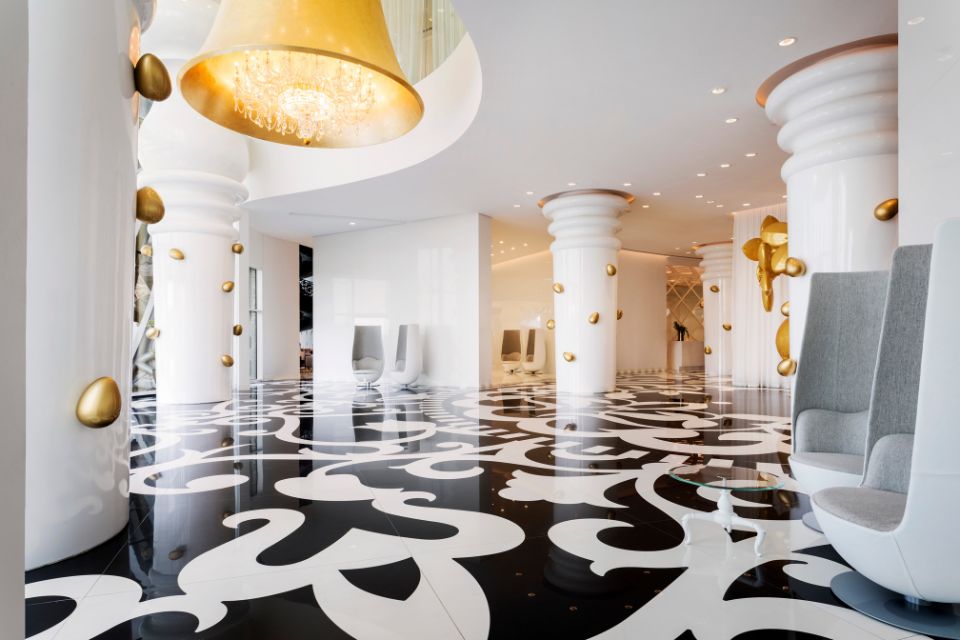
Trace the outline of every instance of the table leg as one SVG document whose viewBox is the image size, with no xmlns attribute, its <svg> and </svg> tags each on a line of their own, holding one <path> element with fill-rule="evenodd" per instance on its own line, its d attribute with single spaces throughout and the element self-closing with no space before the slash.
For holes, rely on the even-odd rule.
<svg viewBox="0 0 960 640">
<path fill-rule="evenodd" d="M 762 556 L 762 547 L 766 533 L 764 528 L 760 525 L 750 520 L 746 519 L 734 514 L 732 518 L 732 524 L 740 527 L 754 530 L 757 534 L 754 546 L 756 556 Z"/>
</svg>

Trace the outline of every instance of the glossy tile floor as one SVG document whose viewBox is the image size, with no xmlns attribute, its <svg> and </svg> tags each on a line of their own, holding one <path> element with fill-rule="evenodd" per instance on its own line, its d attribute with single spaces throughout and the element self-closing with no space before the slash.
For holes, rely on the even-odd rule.
<svg viewBox="0 0 960 640">
<path fill-rule="evenodd" d="M 784 392 L 736 389 L 698 375 L 650 375 L 621 376 L 617 392 L 590 398 L 558 399 L 550 383 L 533 380 L 481 391 L 438 389 L 360 391 L 348 385 L 321 387 L 294 382 L 264 384 L 232 401 L 209 406 L 156 407 L 151 399 L 134 402 L 130 529 L 82 556 L 27 574 L 27 636 L 46 639 L 341 638 L 438 640 L 498 638 L 709 639 L 905 638 L 912 635 L 849 611 L 830 594 L 829 580 L 847 568 L 822 537 L 799 522 L 810 503 L 788 476 L 789 400 Z M 754 532 L 726 532 L 713 522 L 693 522 L 693 544 L 684 546 L 679 521 L 686 512 L 715 510 L 718 492 L 677 482 L 666 474 L 672 466 L 699 462 L 750 467 L 785 477 L 782 490 L 732 494 L 737 514 L 763 523 L 767 531 L 763 557 L 754 555 Z"/>
</svg>

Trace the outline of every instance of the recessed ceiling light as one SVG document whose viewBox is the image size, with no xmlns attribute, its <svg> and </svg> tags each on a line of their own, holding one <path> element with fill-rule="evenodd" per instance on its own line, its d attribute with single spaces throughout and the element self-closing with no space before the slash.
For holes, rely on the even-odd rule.
<svg viewBox="0 0 960 640">
<path fill-rule="evenodd" d="M 698 177 L 706 177 L 707 175 L 708 174 L 704 172 L 700 172 L 695 175 Z"/>
<path fill-rule="evenodd" d="M 717 203 L 716 208 L 722 208 L 725 206 L 722 204 L 718 204 Z"/>
<path fill-rule="evenodd" d="M 915 26 L 920 24 L 925 21 L 925 17 L 921 16 L 917 16 L 917 17 L 912 18 L 907 21 L 907 25 L 911 26 Z"/>
<path fill-rule="evenodd" d="M 356 222 L 352 221 L 351 220 L 348 224 L 351 226 L 355 226 L 356 224 Z"/>
<path fill-rule="evenodd" d="M 632 186 L 632 183 L 630 182 L 627 182 L 623 183 L 624 188 L 625 187 L 629 187 Z"/>
<path fill-rule="evenodd" d="M 697 194 L 699 195 L 695 195 L 695 198 L 699 199 L 703 199 L 701 198 L 705 197 L 701 194 Z"/>
<path fill-rule="evenodd" d="M 715 201 L 711 200 L 706 200 L 707 204 L 714 204 Z"/>
<path fill-rule="evenodd" d="M 720 168 L 728 168 L 731 166 L 730 163 L 721 163 L 720 166 Z"/>
<path fill-rule="evenodd" d="M 788 37 L 779 41 L 778 44 L 781 47 L 785 47 L 793 45 L 797 42 L 797 38 L 793 37 Z"/>
<path fill-rule="evenodd" d="M 505 241 L 501 240 L 500 239 L 499 244 L 503 245 L 501 244 L 504 244 L 504 242 Z"/>
<path fill-rule="evenodd" d="M 751 206 L 751 203 L 747 202 L 743 203 L 742 202 L 742 206 L 747 207 Z"/>
<path fill-rule="evenodd" d="M 657 197 L 661 196 L 661 192 L 653 192 L 652 195 Z"/>
<path fill-rule="evenodd" d="M 490 255 L 491 257 L 495 257 L 493 256 L 496 254 L 492 253 Z"/>
<path fill-rule="evenodd" d="M 726 92 L 726 88 L 721 86 L 718 86 L 711 89 L 711 93 L 714 95 L 721 95 Z"/>
<path fill-rule="evenodd" d="M 529 196 L 534 194 L 534 192 L 532 191 L 527 191 L 524 193 Z"/>
<path fill-rule="evenodd" d="M 499 253 L 502 254 L 504 254 L 504 250 L 501 249 Z"/>
<path fill-rule="evenodd" d="M 571 186 L 576 186 L 576 182 L 569 182 L 568 181 L 567 186 L 573 187 Z"/>
<path fill-rule="evenodd" d="M 519 204 L 514 204 L 513 207 L 516 208 L 520 208 L 521 205 Z"/>
<path fill-rule="evenodd" d="M 680 250 L 680 247 L 675 247 L 675 250 Z"/>
<path fill-rule="evenodd" d="M 513 251 L 517 248 L 513 246 L 509 249 L 512 251 Z"/>
<path fill-rule="evenodd" d="M 649 204 L 644 204 L 643 203 L 642 208 L 647 209 L 651 208 Z"/>
<path fill-rule="evenodd" d="M 725 118 L 725 123 L 728 124 L 732 124 L 738 122 L 739 118 L 737 117 L 730 117 L 726 119 Z"/>
<path fill-rule="evenodd" d="M 787 194 L 783 194 L 781 197 L 784 199 L 786 199 L 788 197 Z"/>
<path fill-rule="evenodd" d="M 753 158 L 757 156 L 757 153 L 753 152 L 747 152 L 749 153 L 745 153 L 745 157 L 749 158 Z"/>
<path fill-rule="evenodd" d="M 526 243 L 523 243 L 523 246 L 526 247 L 528 246 L 528 243 L 524 242 Z"/>
</svg>

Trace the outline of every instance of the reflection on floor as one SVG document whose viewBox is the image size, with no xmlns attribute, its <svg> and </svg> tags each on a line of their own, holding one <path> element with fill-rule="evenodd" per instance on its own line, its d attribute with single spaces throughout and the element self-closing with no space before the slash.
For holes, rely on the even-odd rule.
<svg viewBox="0 0 960 640">
<path fill-rule="evenodd" d="M 698 375 L 647 375 L 621 376 L 618 391 L 603 396 L 557 399 L 550 382 L 534 381 L 480 391 L 443 389 L 359 391 L 350 386 L 266 383 L 230 402 L 198 407 L 158 407 L 146 400 L 135 402 L 129 530 L 88 553 L 27 575 L 27 636 L 46 639 L 331 638 L 389 639 L 577 638 L 634 639 L 902 638 L 910 635 L 851 612 L 830 595 L 829 579 L 846 568 L 822 537 L 800 524 L 809 502 L 788 477 L 789 399 L 783 392 L 736 389 Z M 734 510 L 743 517 L 762 520 L 767 530 L 764 557 L 754 555 L 752 531 L 727 533 L 712 523 L 694 522 L 692 545 L 682 546 L 680 520 L 689 510 L 713 511 L 718 494 L 671 479 L 665 472 L 674 465 L 705 461 L 758 468 L 787 478 L 781 491 L 733 494 Z"/>
</svg>

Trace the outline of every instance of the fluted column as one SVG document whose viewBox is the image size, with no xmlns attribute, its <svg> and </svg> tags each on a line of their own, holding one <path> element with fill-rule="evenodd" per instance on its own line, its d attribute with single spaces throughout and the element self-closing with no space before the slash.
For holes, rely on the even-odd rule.
<svg viewBox="0 0 960 640">
<path fill-rule="evenodd" d="M 617 287 L 617 257 L 621 244 L 616 235 L 620 228 L 619 217 L 628 207 L 634 196 L 623 192 L 606 190 L 577 190 L 553 195 L 541 200 L 543 214 L 550 220 L 549 231 L 555 239 L 552 245 L 554 280 L 554 331 L 558 392 L 575 393 L 599 393 L 613 391 L 616 383 L 616 339 L 618 312 Z"/>
<path fill-rule="evenodd" d="M 154 326 L 160 331 L 155 343 L 157 401 L 163 404 L 187 404 L 215 402 L 230 398 L 233 384 L 232 366 L 238 366 L 234 335 L 237 255 L 232 248 L 239 238 L 234 223 L 240 215 L 239 206 L 249 195 L 242 182 L 249 168 L 248 148 L 243 137 L 216 125 L 191 110 L 175 87 L 170 100 L 152 107 L 141 128 L 139 184 L 154 188 L 164 200 L 166 212 L 162 222 L 151 226 L 154 268 Z M 161 6 L 148 44 L 163 60 L 174 78 L 185 61 L 199 48 L 217 9 L 211 2 Z"/>
<path fill-rule="evenodd" d="M 138 59 L 141 18 L 128 0 L 113 0 L 89 3 L 72 0 L 49 0 L 29 3 L 28 173 L 26 348 L 26 461 L 26 565 L 28 569 L 62 560 L 103 543 L 125 527 L 128 517 L 130 350 L 133 303 L 136 143 L 138 97 L 134 88 L 133 63 Z"/>
<path fill-rule="evenodd" d="M 792 155 L 780 172 L 788 187 L 789 254 L 806 263 L 806 275 L 790 278 L 791 328 L 791 354 L 798 354 L 804 329 L 811 273 L 822 271 L 888 270 L 898 239 L 896 219 L 883 221 L 873 216 L 876 204 L 897 196 L 898 167 L 897 92 L 898 85 L 897 46 L 885 45 L 848 51 L 823 60 L 801 70 L 779 83 L 770 93 L 765 106 L 768 117 L 782 127 L 778 137 L 779 146 Z"/>
<path fill-rule="evenodd" d="M 705 362 L 705 373 L 710 376 L 729 376 L 732 372 L 733 353 L 731 332 L 735 330 L 733 324 L 733 303 L 732 272 L 733 258 L 731 241 L 725 241 L 700 245 L 696 249 L 697 253 L 702 256 L 701 266 L 703 271 L 701 276 L 703 291 Z"/>
</svg>

